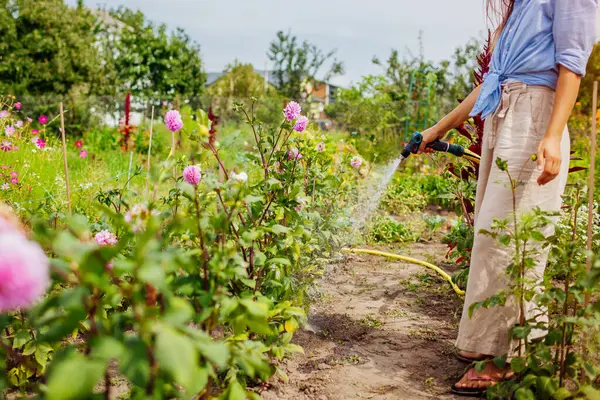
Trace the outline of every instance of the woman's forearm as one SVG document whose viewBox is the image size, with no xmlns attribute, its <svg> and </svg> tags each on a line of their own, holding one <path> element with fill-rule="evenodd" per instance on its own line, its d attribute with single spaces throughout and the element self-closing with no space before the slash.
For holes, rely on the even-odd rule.
<svg viewBox="0 0 600 400">
<path fill-rule="evenodd" d="M 550 137 L 558 138 L 562 137 L 563 132 L 571 114 L 577 98 L 581 82 L 581 76 L 560 65 L 558 81 L 556 89 L 555 101 L 551 118 L 550 123 L 546 132 L 546 137 Z"/>
<path fill-rule="evenodd" d="M 480 92 L 482 86 L 477 86 L 467 97 L 464 101 L 463 101 L 452 111 L 443 118 L 436 124 L 435 129 L 440 132 L 441 135 L 445 135 L 449 131 L 459 126 L 468 120 L 470 114 L 473 109 Z"/>
</svg>

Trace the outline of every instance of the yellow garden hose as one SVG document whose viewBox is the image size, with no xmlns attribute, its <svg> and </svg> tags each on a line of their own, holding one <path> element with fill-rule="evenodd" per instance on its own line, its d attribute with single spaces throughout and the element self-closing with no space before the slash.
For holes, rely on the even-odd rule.
<svg viewBox="0 0 600 400">
<path fill-rule="evenodd" d="M 444 279 L 449 282 L 456 294 L 460 296 L 464 296 L 465 292 L 456 285 L 452 280 L 451 276 L 444 271 L 438 267 L 434 265 L 421 260 L 416 259 L 391 253 L 387 253 L 375 250 L 363 249 L 354 249 L 346 248 L 342 250 L 344 251 L 356 254 L 366 254 L 380 256 L 388 258 L 395 259 L 411 263 L 420 265 L 431 269 L 437 272 Z"/>
</svg>

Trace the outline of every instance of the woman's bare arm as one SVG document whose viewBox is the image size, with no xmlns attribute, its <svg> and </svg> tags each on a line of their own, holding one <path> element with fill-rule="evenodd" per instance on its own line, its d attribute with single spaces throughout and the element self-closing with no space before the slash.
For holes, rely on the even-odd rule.
<svg viewBox="0 0 600 400">
<path fill-rule="evenodd" d="M 423 144 L 420 149 L 421 153 L 427 144 L 432 142 L 444 136 L 449 131 L 463 124 L 469 117 L 469 115 L 473 109 L 480 92 L 482 86 L 478 86 L 468 95 L 466 99 L 462 102 L 453 110 L 432 127 L 423 132 Z"/>
<path fill-rule="evenodd" d="M 537 156 L 538 170 L 543 171 L 538 180 L 538 184 L 545 185 L 554 179 L 560 173 L 561 162 L 568 162 L 568 160 L 562 160 L 560 146 L 563 133 L 576 101 L 581 82 L 581 76 L 562 66 L 559 66 L 559 74 L 553 110 L 549 126 L 542 141 L 539 146 Z"/>
</svg>

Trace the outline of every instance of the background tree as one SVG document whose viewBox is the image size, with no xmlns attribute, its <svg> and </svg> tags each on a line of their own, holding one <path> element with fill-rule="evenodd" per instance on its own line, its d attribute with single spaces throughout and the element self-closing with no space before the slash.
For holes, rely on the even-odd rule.
<svg viewBox="0 0 600 400">
<path fill-rule="evenodd" d="M 335 49 L 326 53 L 307 41 L 299 42 L 298 38 L 290 33 L 279 31 L 275 39 L 271 44 L 267 55 L 273 65 L 279 91 L 285 97 L 300 101 L 308 83 L 319 79 L 327 81 L 333 77 L 344 73 L 344 65 L 335 58 Z M 322 69 L 327 63 L 331 63 L 326 71 L 319 76 Z"/>
</svg>

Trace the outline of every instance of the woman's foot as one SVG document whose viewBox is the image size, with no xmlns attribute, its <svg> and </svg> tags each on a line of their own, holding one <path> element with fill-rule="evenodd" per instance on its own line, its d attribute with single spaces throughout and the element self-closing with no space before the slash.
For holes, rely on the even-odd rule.
<svg viewBox="0 0 600 400">
<path fill-rule="evenodd" d="M 463 351 L 458 351 L 456 355 L 459 360 L 469 363 L 486 360 L 490 360 L 494 358 L 493 356 L 487 355 L 480 353 L 471 352 Z"/>
<path fill-rule="evenodd" d="M 510 378 L 513 375 L 509 368 L 502 369 L 497 367 L 491 362 L 487 362 L 483 370 L 479 372 L 474 368 L 469 369 L 467 373 L 452 387 L 452 392 L 459 395 L 466 396 L 479 396 L 484 394 L 490 387 Z"/>
</svg>

